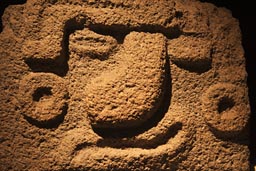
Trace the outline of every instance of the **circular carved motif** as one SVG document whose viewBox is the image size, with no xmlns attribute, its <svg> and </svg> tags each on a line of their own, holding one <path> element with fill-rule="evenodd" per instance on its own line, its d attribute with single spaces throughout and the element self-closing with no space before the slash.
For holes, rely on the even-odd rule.
<svg viewBox="0 0 256 171">
<path fill-rule="evenodd" d="M 21 82 L 20 87 L 20 92 L 22 92 L 20 98 L 23 110 L 23 115 L 30 121 L 36 124 L 42 125 L 47 124 L 49 125 L 52 122 L 56 122 L 60 117 L 66 113 L 67 108 L 67 104 L 68 92 L 65 84 L 63 80 L 59 77 L 53 74 L 49 73 L 31 73 L 24 77 Z"/>
<path fill-rule="evenodd" d="M 202 98 L 204 117 L 207 123 L 217 134 L 220 133 L 219 135 L 230 136 L 235 135 L 243 130 L 247 123 L 249 115 L 249 109 L 245 100 L 246 94 L 246 90 L 236 86 L 232 84 L 224 83 L 220 83 L 212 86 L 203 94 Z"/>
</svg>

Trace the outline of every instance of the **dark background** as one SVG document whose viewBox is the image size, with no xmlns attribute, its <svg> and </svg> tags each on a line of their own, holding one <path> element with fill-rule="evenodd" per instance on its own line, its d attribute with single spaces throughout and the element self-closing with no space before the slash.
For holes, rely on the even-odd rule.
<svg viewBox="0 0 256 171">
<path fill-rule="evenodd" d="M 253 9 L 254 5 L 253 6 L 254 1 L 231 0 L 200 0 L 203 2 L 209 2 L 214 4 L 220 7 L 225 7 L 231 10 L 234 17 L 240 20 L 240 27 L 242 32 L 243 38 L 243 46 L 245 51 L 246 63 L 246 67 L 248 75 L 248 79 L 249 95 L 252 114 L 251 113 L 250 126 L 250 142 L 251 158 L 251 162 L 256 163 L 256 125 L 255 127 L 256 121 L 256 9 Z M 21 4 L 26 2 L 26 0 L 0 0 L 0 16 L 2 16 L 4 10 L 8 5 L 13 4 Z M 0 20 L 0 33 L 2 30 L 2 23 Z"/>
</svg>

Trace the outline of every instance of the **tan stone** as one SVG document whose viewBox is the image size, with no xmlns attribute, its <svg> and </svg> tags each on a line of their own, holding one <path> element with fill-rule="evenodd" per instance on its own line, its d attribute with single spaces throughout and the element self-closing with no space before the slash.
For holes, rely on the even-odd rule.
<svg viewBox="0 0 256 171">
<path fill-rule="evenodd" d="M 9 6 L 3 16 L 3 30 L 0 34 L 0 147 L 0 170 L 37 170 L 41 171 L 80 170 L 118 170 L 145 171 L 151 170 L 200 171 L 219 170 L 223 171 L 238 170 L 245 171 L 249 170 L 248 125 L 250 110 L 247 92 L 245 62 L 238 22 L 228 10 L 194 0 L 81 0 L 27 0 L 26 4 Z"/>
</svg>

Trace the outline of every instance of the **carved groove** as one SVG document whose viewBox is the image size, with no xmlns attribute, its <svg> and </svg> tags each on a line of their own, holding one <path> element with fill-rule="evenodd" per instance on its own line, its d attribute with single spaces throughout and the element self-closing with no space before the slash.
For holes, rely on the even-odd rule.
<svg viewBox="0 0 256 171">
<path fill-rule="evenodd" d="M 62 123 L 63 123 L 65 115 L 66 115 L 68 110 L 68 106 L 66 103 L 62 108 L 62 113 L 55 117 L 49 120 L 45 121 L 40 121 L 26 115 L 24 115 L 24 117 L 29 123 L 38 127 L 41 128 L 49 129 L 56 128 Z"/>
<path fill-rule="evenodd" d="M 167 131 L 168 132 L 162 132 L 154 137 L 154 138 L 150 140 L 144 139 L 137 139 L 133 140 L 127 139 L 106 139 L 100 140 L 97 144 L 97 146 L 102 147 L 106 147 L 119 148 L 123 149 L 124 148 L 138 148 L 149 149 L 153 149 L 161 145 L 163 145 L 167 143 L 170 139 L 177 135 L 178 131 L 182 130 L 182 123 L 178 122 L 169 127 Z"/>
</svg>

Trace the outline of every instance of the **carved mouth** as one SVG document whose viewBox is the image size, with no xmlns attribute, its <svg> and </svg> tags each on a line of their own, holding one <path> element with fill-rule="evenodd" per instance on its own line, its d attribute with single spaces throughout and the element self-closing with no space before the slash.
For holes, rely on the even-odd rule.
<svg viewBox="0 0 256 171">
<path fill-rule="evenodd" d="M 128 138 L 103 138 L 98 140 L 97 142 L 97 146 L 100 147 L 108 147 L 120 149 L 131 148 L 152 149 L 157 148 L 158 146 L 166 144 L 170 139 L 175 137 L 178 133 L 178 132 L 182 130 L 182 124 L 180 121 L 168 126 L 166 125 L 165 124 L 166 128 L 162 127 L 157 127 L 150 130 L 143 134 Z M 77 145 L 76 150 L 82 149 L 86 146 L 82 144 L 78 144 L 80 145 Z M 157 130 L 160 129 L 161 131 Z"/>
<path fill-rule="evenodd" d="M 161 122 L 159 122 L 157 126 L 141 134 L 134 137 L 128 138 L 99 138 L 96 143 L 96 147 L 88 143 L 81 143 L 76 146 L 73 159 L 71 161 L 71 168 L 74 169 L 81 168 L 85 170 L 89 168 L 95 168 L 97 171 L 97 165 L 101 165 L 101 161 L 117 161 L 112 163 L 114 168 L 122 169 L 129 168 L 129 165 L 136 165 L 136 163 L 132 164 L 128 164 L 127 161 L 138 161 L 142 160 L 143 164 L 147 165 L 151 162 L 149 161 L 154 158 L 154 162 L 158 161 L 156 162 L 163 164 L 169 163 L 172 165 L 181 161 L 186 157 L 186 153 L 183 153 L 183 151 L 190 148 L 192 144 L 192 135 L 189 133 L 183 130 L 183 126 L 181 122 L 174 121 L 172 114 L 168 112 Z M 166 159 L 162 158 L 162 156 L 168 156 Z M 107 170 L 107 166 L 103 167 L 100 167 Z M 123 164 L 121 166 L 117 163 L 121 162 Z M 169 162 L 169 159 L 175 162 Z"/>
</svg>

